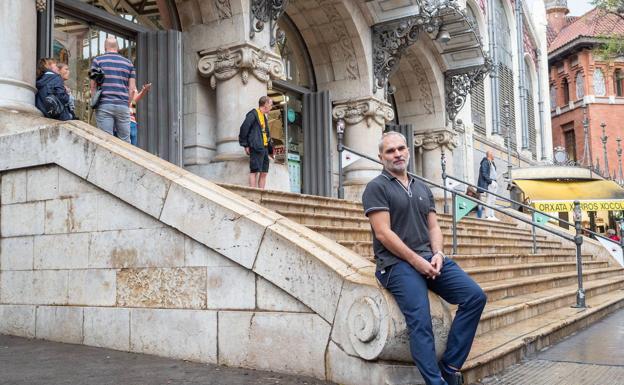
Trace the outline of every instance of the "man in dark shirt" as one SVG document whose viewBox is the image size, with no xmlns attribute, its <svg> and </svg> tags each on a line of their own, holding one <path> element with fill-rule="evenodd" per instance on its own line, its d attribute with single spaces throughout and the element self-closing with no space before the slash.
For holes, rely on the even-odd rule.
<svg viewBox="0 0 624 385">
<path fill-rule="evenodd" d="M 263 96 L 259 99 L 258 108 L 252 110 L 247 113 L 245 119 L 240 128 L 239 135 L 239 144 L 244 148 L 246 153 L 250 158 L 250 166 L 249 183 L 250 187 L 265 188 L 269 167 L 269 157 L 273 158 L 273 148 L 271 142 L 268 119 L 267 115 L 271 110 L 273 104 L 272 99 L 267 96 Z"/>
<path fill-rule="evenodd" d="M 427 385 L 455 385 L 463 383 L 460 370 L 469 353 L 486 300 L 484 292 L 455 262 L 445 256 L 443 249 L 442 233 L 437 221 L 434 199 L 430 189 L 426 185 L 407 174 L 407 166 L 410 156 L 404 135 L 396 132 L 387 132 L 379 143 L 379 157 L 384 167 L 381 174 L 368 183 L 362 197 L 365 213 L 369 219 L 373 232 L 373 246 L 377 265 L 376 276 L 380 283 L 391 292 L 405 317 L 410 339 L 410 348 L 412 356 Z M 448 302 L 459 306 L 448 336 L 447 346 L 440 362 L 436 362 L 436 356 L 428 296 L 428 288 Z"/>
<path fill-rule="evenodd" d="M 104 74 L 104 80 L 102 84 L 102 93 L 95 114 L 97 126 L 112 135 L 116 128 L 118 138 L 130 143 L 130 119 L 129 100 L 133 100 L 136 89 L 136 76 L 135 69 L 131 61 L 118 53 L 118 44 L 115 37 L 108 37 L 104 42 L 105 53 L 95 58 L 92 62 L 91 69 L 100 68 Z M 91 94 L 95 94 L 96 82 L 91 79 Z"/>
</svg>

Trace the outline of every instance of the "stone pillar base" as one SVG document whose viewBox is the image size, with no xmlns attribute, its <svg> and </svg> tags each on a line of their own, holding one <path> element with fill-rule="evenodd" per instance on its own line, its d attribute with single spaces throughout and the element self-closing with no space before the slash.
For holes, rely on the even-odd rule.
<svg viewBox="0 0 624 385">
<path fill-rule="evenodd" d="M 203 165 L 196 165 L 187 167 L 188 170 L 204 178 L 213 182 L 235 184 L 244 186 L 248 186 L 249 164 L 249 159 L 239 159 L 220 162 L 215 162 Z M 290 192 L 290 183 L 288 169 L 286 165 L 271 162 L 267 179 L 266 189 L 270 190 L 285 191 Z"/>
</svg>

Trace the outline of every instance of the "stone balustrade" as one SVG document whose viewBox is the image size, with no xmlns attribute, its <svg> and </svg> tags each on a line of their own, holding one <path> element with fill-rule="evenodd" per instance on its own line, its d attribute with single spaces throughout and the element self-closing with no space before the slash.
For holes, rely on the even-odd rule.
<svg viewBox="0 0 624 385">
<path fill-rule="evenodd" d="M 374 266 L 364 258 L 309 229 L 81 122 L 57 122 L 26 114 L 0 111 L 1 242 L 0 263 L 0 333 L 48 339 L 220 364 L 302 374 L 346 384 L 394 383 L 392 378 L 420 378 L 411 362 L 403 317 L 390 295 L 379 287 L 374 277 Z M 433 322 L 441 352 L 451 319 L 449 309 L 438 299 L 432 301 Z"/>
</svg>

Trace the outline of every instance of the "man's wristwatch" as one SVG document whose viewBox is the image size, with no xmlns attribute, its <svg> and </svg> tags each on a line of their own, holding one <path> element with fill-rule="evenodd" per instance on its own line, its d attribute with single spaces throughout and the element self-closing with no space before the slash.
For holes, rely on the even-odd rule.
<svg viewBox="0 0 624 385">
<path fill-rule="evenodd" d="M 447 259 L 447 257 L 444 253 L 443 251 L 439 250 L 434 253 L 434 256 L 439 254 L 440 255 L 442 256 L 443 260 L 443 261 Z"/>
</svg>

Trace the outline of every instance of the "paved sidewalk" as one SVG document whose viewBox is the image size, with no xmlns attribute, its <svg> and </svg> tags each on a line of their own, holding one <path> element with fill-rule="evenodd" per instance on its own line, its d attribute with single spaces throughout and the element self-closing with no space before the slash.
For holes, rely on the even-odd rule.
<svg viewBox="0 0 624 385">
<path fill-rule="evenodd" d="M 230 368 L 213 365 L 201 364 L 146 355 L 129 353 L 78 345 L 65 344 L 0 335 L 0 385 L 165 385 L 171 384 L 182 385 L 312 385 L 333 385 L 329 383 L 307 377 L 290 376 L 268 372 Z"/>
<path fill-rule="evenodd" d="M 511 367 L 501 374 L 482 380 L 481 385 L 624 385 L 624 310 L 620 310 L 601 321 L 555 345 L 539 353 L 533 358 L 515 366 Z"/>
</svg>

